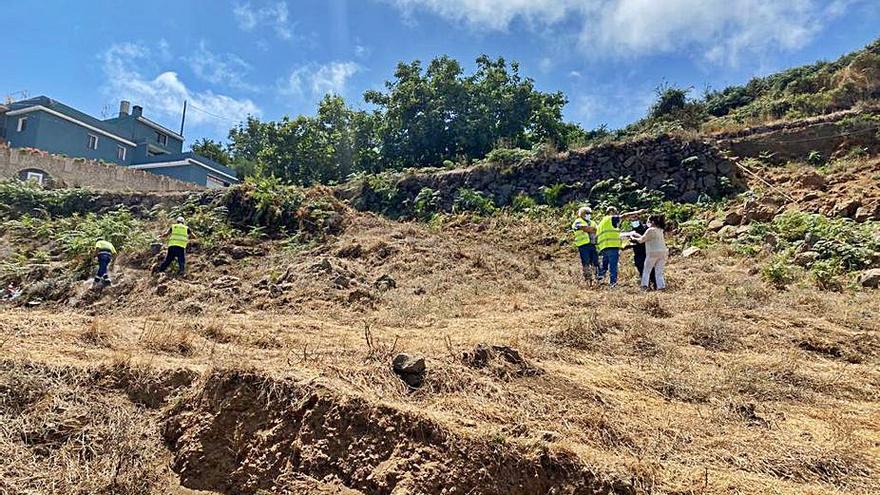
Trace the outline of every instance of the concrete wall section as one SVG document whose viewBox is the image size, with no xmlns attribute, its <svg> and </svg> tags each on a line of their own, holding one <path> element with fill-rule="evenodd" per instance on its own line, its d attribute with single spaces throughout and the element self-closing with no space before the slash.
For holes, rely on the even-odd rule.
<svg viewBox="0 0 880 495">
<path fill-rule="evenodd" d="M 184 182 L 165 176 L 154 174 L 146 171 L 130 169 L 112 164 L 78 158 L 63 157 L 42 152 L 17 149 L 11 149 L 5 146 L 0 146 L 0 180 L 20 178 L 22 171 L 44 171 L 48 175 L 53 187 L 82 187 L 100 190 L 117 191 L 185 191 L 203 189 L 197 185 Z"/>
</svg>

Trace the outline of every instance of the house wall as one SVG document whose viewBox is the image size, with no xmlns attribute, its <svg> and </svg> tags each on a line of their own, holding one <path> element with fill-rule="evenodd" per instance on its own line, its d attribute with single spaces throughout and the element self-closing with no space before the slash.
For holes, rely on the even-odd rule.
<svg viewBox="0 0 880 495">
<path fill-rule="evenodd" d="M 162 149 L 169 154 L 179 153 L 182 151 L 183 141 L 163 132 L 168 137 L 166 146 L 162 146 L 157 142 L 156 135 L 157 130 L 137 120 L 137 116 L 131 115 L 124 116 L 103 121 L 108 124 L 116 127 L 123 131 L 120 135 L 141 145 L 145 143 Z M 147 156 L 145 152 L 140 156 Z"/>
<path fill-rule="evenodd" d="M 207 173 L 203 168 L 192 165 L 184 165 L 180 166 L 158 168 L 144 169 L 154 174 L 157 174 L 183 181 L 192 182 L 201 186 L 205 186 L 207 179 Z"/>
<path fill-rule="evenodd" d="M 0 146 L 0 179 L 10 179 L 18 177 L 23 170 L 37 170 L 47 173 L 54 187 L 84 187 L 94 189 L 114 191 L 182 191 L 203 189 L 197 185 L 176 180 L 168 176 L 158 175 L 142 170 L 137 170 L 80 158 L 63 157 L 42 152 L 19 149 L 11 149 L 6 146 Z"/>
<path fill-rule="evenodd" d="M 167 137 L 167 146 L 161 146 L 156 139 L 156 130 L 132 118 L 134 122 L 134 141 L 137 142 L 146 141 L 146 143 L 165 149 L 169 153 L 180 153 L 182 150 L 182 141 L 164 133 Z"/>
<path fill-rule="evenodd" d="M 7 140 L 10 146 L 18 148 L 31 147 L 57 154 L 62 154 L 123 164 L 130 163 L 133 148 L 115 139 L 42 111 L 35 111 L 22 115 L 7 116 Z M 17 131 L 18 117 L 27 116 L 28 121 L 27 128 L 21 132 Z M 88 136 L 91 134 L 98 137 L 98 148 L 94 150 L 88 148 Z M 117 146 L 121 146 L 127 149 L 125 163 L 117 159 Z"/>
</svg>

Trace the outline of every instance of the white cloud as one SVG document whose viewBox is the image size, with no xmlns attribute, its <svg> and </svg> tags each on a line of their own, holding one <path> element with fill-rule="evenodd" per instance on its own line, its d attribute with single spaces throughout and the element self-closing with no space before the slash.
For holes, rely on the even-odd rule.
<svg viewBox="0 0 880 495">
<path fill-rule="evenodd" d="M 449 19 L 498 30 L 506 29 L 513 20 L 518 17 L 526 20 L 544 23 L 554 23 L 560 21 L 567 15 L 570 8 L 581 2 L 574 0 L 386 0 L 398 7 L 408 14 L 419 8 L 426 9 Z"/>
<path fill-rule="evenodd" d="M 289 17 L 289 11 L 286 1 L 279 1 L 277 2 L 269 2 L 262 6 L 256 7 L 250 2 L 241 3 L 237 3 L 233 9 L 233 14 L 241 30 L 250 31 L 262 26 L 267 26 L 274 30 L 278 37 L 285 40 L 291 39 L 293 34 L 288 21 Z"/>
<path fill-rule="evenodd" d="M 550 57 L 542 57 L 539 61 L 538 66 L 539 70 L 543 73 L 549 72 L 554 66 L 554 60 Z"/>
<path fill-rule="evenodd" d="M 372 50 L 368 47 L 357 43 L 354 47 L 354 53 L 356 57 L 361 58 L 365 58 L 369 56 Z"/>
<path fill-rule="evenodd" d="M 101 56 L 102 67 L 106 80 L 103 90 L 109 96 L 115 99 L 125 99 L 143 107 L 146 114 L 175 120 L 179 118 L 185 100 L 193 107 L 202 111 L 187 112 L 187 122 L 196 125 L 206 124 L 222 129 L 227 129 L 235 123 L 243 120 L 249 115 L 259 116 L 261 112 L 258 106 L 249 99 L 239 99 L 208 90 L 202 91 L 193 91 L 184 84 L 175 71 L 159 71 L 155 77 L 145 76 L 141 71 L 144 67 L 152 64 L 157 56 L 148 46 L 137 43 L 119 43 L 111 46 Z"/>
<path fill-rule="evenodd" d="M 215 53 L 210 50 L 207 44 L 204 40 L 200 42 L 198 50 L 184 59 L 189 65 L 195 75 L 201 79 L 215 85 L 225 85 L 232 88 L 248 91 L 258 91 L 257 86 L 246 82 L 245 78 L 252 69 L 251 65 L 236 55 L 227 53 Z"/>
<path fill-rule="evenodd" d="M 314 96 L 322 96 L 328 93 L 343 94 L 349 79 L 354 75 L 362 70 L 361 66 L 352 61 L 342 62 L 338 61 L 319 66 L 313 65 L 298 68 L 292 71 L 288 78 L 280 84 L 280 92 L 285 95 L 305 96 L 307 92 Z"/>
<path fill-rule="evenodd" d="M 829 19 L 842 13 L 860 0 L 834 0 L 830 3 L 820 0 L 384 0 L 400 8 L 407 15 L 418 9 L 426 10 L 451 20 L 482 28 L 505 30 L 517 19 L 530 25 L 551 26 L 572 20 L 580 25 L 579 39 L 582 51 L 593 56 L 627 56 L 663 53 L 686 49 L 716 63 L 735 63 L 744 55 L 770 50 L 789 50 L 801 47 L 811 40 Z"/>
</svg>

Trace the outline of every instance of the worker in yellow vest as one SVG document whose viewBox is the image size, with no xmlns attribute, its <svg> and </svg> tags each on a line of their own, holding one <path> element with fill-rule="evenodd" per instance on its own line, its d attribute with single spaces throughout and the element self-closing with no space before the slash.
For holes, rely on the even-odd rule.
<svg viewBox="0 0 880 495">
<path fill-rule="evenodd" d="M 623 220 L 640 214 L 644 211 L 641 210 L 620 214 L 617 208 L 612 206 L 608 208 L 606 216 L 601 219 L 597 227 L 596 242 L 601 259 L 601 264 L 598 271 L 598 278 L 600 282 L 604 279 L 605 274 L 609 272 L 609 283 L 611 287 L 615 287 L 618 279 L 618 274 L 619 254 L 624 242 L 622 237 L 621 226 Z"/>
<path fill-rule="evenodd" d="M 102 283 L 110 285 L 111 281 L 109 277 L 109 267 L 113 260 L 113 259 L 117 252 L 113 244 L 105 239 L 104 237 L 97 237 L 95 245 L 95 253 L 98 264 L 98 269 L 95 277 L 93 282 Z"/>
<path fill-rule="evenodd" d="M 591 209 L 586 206 L 579 208 L 579 210 L 571 228 L 574 234 L 574 245 L 577 247 L 580 257 L 583 275 L 585 280 L 589 285 L 593 284 L 594 279 L 598 279 L 597 273 L 599 266 L 598 252 L 596 248 L 596 243 L 597 223 L 591 219 Z"/>
<path fill-rule="evenodd" d="M 172 262 L 176 259 L 178 267 L 178 275 L 185 275 L 185 260 L 186 248 L 190 240 L 196 239 L 186 225 L 183 217 L 177 217 L 175 222 L 163 236 L 167 241 L 167 253 L 165 259 L 155 271 L 160 273 L 165 271 Z"/>
</svg>

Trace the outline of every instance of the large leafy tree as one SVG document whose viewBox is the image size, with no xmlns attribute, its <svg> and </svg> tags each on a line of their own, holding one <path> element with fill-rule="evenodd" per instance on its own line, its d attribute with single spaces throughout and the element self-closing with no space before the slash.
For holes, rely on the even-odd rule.
<svg viewBox="0 0 880 495">
<path fill-rule="evenodd" d="M 562 146 L 584 134 L 580 127 L 562 122 L 562 109 L 567 101 L 562 93 L 546 93 L 536 90 L 533 80 L 520 76 L 518 64 L 482 56 L 477 59 L 474 73 L 467 75 L 458 61 L 446 56 L 432 60 L 425 69 L 419 61 L 398 64 L 392 80 L 386 82 L 384 91 L 367 91 L 364 96 L 365 102 L 374 106 L 372 111 L 353 110 L 339 95 L 328 95 L 319 103 L 316 114 L 265 122 L 253 117 L 230 131 L 227 150 L 233 166 L 243 175 L 258 174 L 272 175 L 288 182 L 306 185 L 341 181 L 358 172 L 376 173 L 388 168 L 435 165 L 447 160 L 482 158 L 498 144 L 527 148 L 549 141 Z"/>
<path fill-rule="evenodd" d="M 230 131 L 230 148 L 236 163 L 259 163 L 254 169 L 279 178 L 287 182 L 305 185 L 343 181 L 353 173 L 361 171 L 374 172 L 380 170 L 378 163 L 378 146 L 375 139 L 375 115 L 350 109 L 340 96 L 328 95 L 320 102 L 316 116 L 283 117 L 280 121 L 264 122 L 252 117 L 245 123 Z"/>
<path fill-rule="evenodd" d="M 535 89 L 533 80 L 520 76 L 518 63 L 508 64 L 502 57 L 494 60 L 484 55 L 477 59 L 475 73 L 467 76 L 457 61 L 446 56 L 434 59 L 424 71 L 419 61 L 399 64 L 392 80 L 385 83 L 385 91 L 367 91 L 364 100 L 377 106 L 382 117 L 379 131 L 383 159 L 395 166 L 428 165 L 459 157 L 481 158 L 500 142 L 519 147 L 530 147 L 546 140 L 562 145 L 569 130 L 562 121 L 562 108 L 568 102 L 562 93 L 544 93 Z"/>
</svg>

